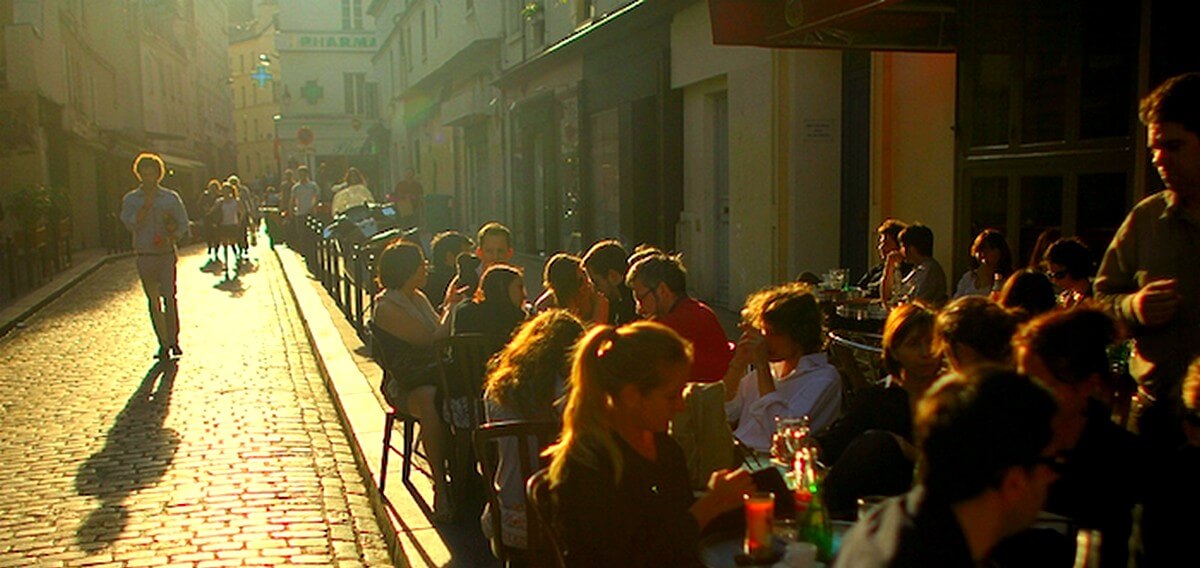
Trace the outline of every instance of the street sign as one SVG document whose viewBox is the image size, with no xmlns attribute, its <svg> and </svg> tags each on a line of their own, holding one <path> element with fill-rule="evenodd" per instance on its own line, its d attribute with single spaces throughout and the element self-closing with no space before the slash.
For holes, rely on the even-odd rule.
<svg viewBox="0 0 1200 568">
<path fill-rule="evenodd" d="M 309 127 L 305 126 L 297 130 L 297 141 L 302 146 L 311 146 L 315 140 L 315 134 Z"/>
</svg>

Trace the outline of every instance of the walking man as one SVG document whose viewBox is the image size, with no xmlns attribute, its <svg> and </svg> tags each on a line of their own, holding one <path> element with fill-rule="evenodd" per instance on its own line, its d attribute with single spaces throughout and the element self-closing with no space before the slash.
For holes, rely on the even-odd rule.
<svg viewBox="0 0 1200 568">
<path fill-rule="evenodd" d="M 162 359 L 183 355 L 179 344 L 179 322 L 176 295 L 176 242 L 189 234 L 189 218 L 181 198 L 176 192 L 159 185 L 165 174 L 165 166 L 160 156 L 150 152 L 142 152 L 133 161 L 133 172 L 141 185 L 128 192 L 122 200 L 121 220 L 132 234 L 138 272 L 148 301 L 151 318 L 160 347 L 156 357 Z"/>
</svg>

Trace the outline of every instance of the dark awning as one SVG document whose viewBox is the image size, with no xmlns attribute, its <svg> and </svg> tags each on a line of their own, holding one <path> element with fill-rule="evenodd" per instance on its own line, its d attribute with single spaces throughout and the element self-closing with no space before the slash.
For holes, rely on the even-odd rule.
<svg viewBox="0 0 1200 568">
<path fill-rule="evenodd" d="M 954 51 L 957 37 L 956 0 L 709 0 L 714 45 L 748 45 L 776 48 L 798 48 L 855 49 L 890 51 Z"/>
</svg>

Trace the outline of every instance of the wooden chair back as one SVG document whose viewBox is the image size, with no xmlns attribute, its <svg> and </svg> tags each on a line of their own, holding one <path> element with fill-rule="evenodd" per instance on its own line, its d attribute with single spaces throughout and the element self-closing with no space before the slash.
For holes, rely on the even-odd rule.
<svg viewBox="0 0 1200 568">
<path fill-rule="evenodd" d="M 490 517 L 493 539 L 491 544 L 493 552 L 500 560 L 507 562 L 512 557 L 502 538 L 502 520 L 500 496 L 501 488 L 497 477 L 503 453 L 511 458 L 513 453 L 503 451 L 514 446 L 522 489 L 533 474 L 546 465 L 540 455 L 542 450 L 550 445 L 558 435 L 561 425 L 557 422 L 535 421 L 504 421 L 483 424 L 473 434 L 475 452 L 480 464 L 487 499 L 492 513 Z M 537 539 L 530 539 L 528 547 L 533 548 L 537 543 Z M 525 506 L 526 512 L 531 507 Z"/>
<path fill-rule="evenodd" d="M 527 505 L 527 528 L 530 545 L 530 566 L 537 568 L 565 568 L 565 562 L 560 539 L 554 528 L 554 498 L 549 485 L 548 469 L 542 469 L 532 475 L 527 483 L 526 489 Z"/>
</svg>

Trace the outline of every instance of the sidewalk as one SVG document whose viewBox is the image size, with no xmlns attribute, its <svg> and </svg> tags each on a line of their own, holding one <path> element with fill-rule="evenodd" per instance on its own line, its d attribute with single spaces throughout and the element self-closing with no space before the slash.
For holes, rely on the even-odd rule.
<svg viewBox="0 0 1200 568">
<path fill-rule="evenodd" d="M 500 566 L 492 557 L 476 521 L 468 519 L 456 524 L 434 525 L 429 519 L 428 512 L 433 500 L 431 480 L 419 470 L 426 467 L 420 459 L 415 461 L 409 487 L 401 482 L 401 458 L 394 454 L 389 462 L 386 500 L 378 490 L 386 405 L 379 390 L 381 372 L 351 325 L 341 314 L 334 301 L 309 273 L 303 257 L 285 247 L 276 247 L 276 254 L 282 265 L 322 373 L 341 415 L 364 477 L 372 481 L 369 497 L 379 519 L 393 559 L 401 566 Z M 393 443 L 400 444 L 400 431 L 393 438 Z"/>
<path fill-rule="evenodd" d="M 0 310 L 0 337 L 5 335 L 34 313 L 45 306 L 110 260 L 132 256 L 131 252 L 108 255 L 101 249 L 88 249 L 72 252 L 72 267 L 58 273 L 48 282 L 36 289 L 18 298 L 11 304 Z"/>
</svg>

